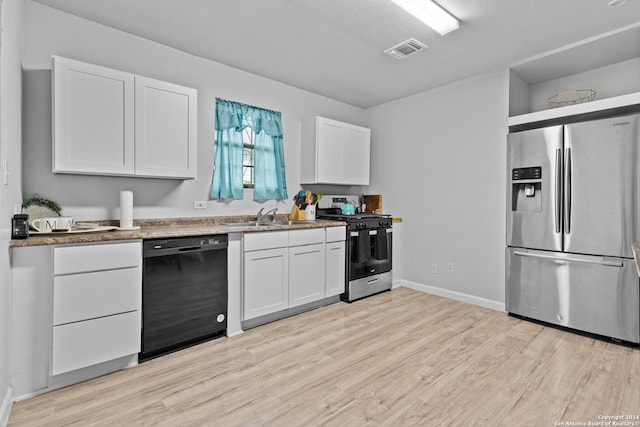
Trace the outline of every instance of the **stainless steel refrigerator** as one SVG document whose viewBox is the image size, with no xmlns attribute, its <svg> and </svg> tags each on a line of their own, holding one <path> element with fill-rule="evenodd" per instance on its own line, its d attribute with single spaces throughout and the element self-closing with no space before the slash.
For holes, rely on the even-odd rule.
<svg viewBox="0 0 640 427">
<path fill-rule="evenodd" d="M 640 240 L 640 115 L 625 116 L 516 132 L 508 134 L 507 151 L 508 174 L 507 187 L 506 309 L 510 313 L 578 330 L 640 344 L 640 284 L 633 257 L 632 242 Z"/>
</svg>

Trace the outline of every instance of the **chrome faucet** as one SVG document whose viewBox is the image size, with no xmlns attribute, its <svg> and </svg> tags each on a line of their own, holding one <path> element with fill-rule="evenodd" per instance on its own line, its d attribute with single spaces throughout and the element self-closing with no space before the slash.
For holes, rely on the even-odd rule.
<svg viewBox="0 0 640 427">
<path fill-rule="evenodd" d="M 277 208 L 274 208 L 272 209 L 263 215 L 266 216 L 270 215 L 272 216 L 271 220 L 274 221 L 276 221 Z"/>
<path fill-rule="evenodd" d="M 276 221 L 277 208 L 274 208 L 263 214 L 263 212 L 264 208 L 261 208 L 258 212 L 257 214 L 256 221 L 262 221 L 262 218 L 266 216 L 271 215 L 272 217 L 272 221 Z"/>
</svg>

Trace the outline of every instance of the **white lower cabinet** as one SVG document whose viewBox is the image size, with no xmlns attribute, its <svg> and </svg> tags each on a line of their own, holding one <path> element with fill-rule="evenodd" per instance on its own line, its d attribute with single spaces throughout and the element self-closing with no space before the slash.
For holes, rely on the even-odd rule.
<svg viewBox="0 0 640 427">
<path fill-rule="evenodd" d="M 248 320 L 318 301 L 344 292 L 345 274 L 345 227 L 332 227 L 330 232 L 322 228 L 305 229 L 286 231 L 248 233 L 244 234 L 244 257 L 243 320 Z M 328 237 L 332 242 L 326 243 Z"/>
<path fill-rule="evenodd" d="M 285 309 L 289 307 L 288 248 L 276 248 L 274 249 L 258 250 L 244 253 L 244 320 L 251 319 Z"/>
<path fill-rule="evenodd" d="M 57 375 L 137 353 L 140 349 L 142 262 L 142 246 L 140 241 L 120 243 L 55 247 L 53 251 L 53 326 L 52 375 Z"/>
<path fill-rule="evenodd" d="M 344 241 L 340 242 L 330 242 L 326 244 L 326 258 L 325 281 L 325 296 L 327 297 L 341 294 L 345 292 L 345 284 L 346 278 L 345 274 L 346 260 L 346 246 Z"/>
<path fill-rule="evenodd" d="M 140 348 L 141 326 L 142 240 L 60 245 L 11 247 L 12 301 L 13 322 L 11 326 L 12 356 L 11 376 L 14 395 L 19 399 L 93 378 L 135 365 Z"/>
<path fill-rule="evenodd" d="M 326 253 L 325 276 L 325 297 L 339 295 L 345 292 L 346 278 L 346 227 L 334 227 L 326 229 Z"/>
<path fill-rule="evenodd" d="M 289 288 L 289 306 L 293 307 L 316 301 L 325 297 L 325 245 L 322 243 L 289 248 L 289 254 L 290 274 L 289 279 L 290 283 Z"/>
</svg>

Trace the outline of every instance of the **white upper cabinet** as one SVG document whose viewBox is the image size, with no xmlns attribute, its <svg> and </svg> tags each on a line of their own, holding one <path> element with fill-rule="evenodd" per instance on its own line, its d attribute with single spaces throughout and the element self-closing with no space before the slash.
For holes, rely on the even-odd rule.
<svg viewBox="0 0 640 427">
<path fill-rule="evenodd" d="M 321 117 L 314 117 L 302 122 L 301 175 L 302 184 L 313 183 L 350 185 L 369 185 L 370 157 L 370 129 L 342 122 Z"/>
<path fill-rule="evenodd" d="M 197 139 L 197 90 L 65 58 L 54 56 L 53 79 L 53 173 L 64 173 L 192 179 L 196 177 Z"/>
<path fill-rule="evenodd" d="M 140 76 L 135 76 L 135 112 L 136 116 L 135 129 L 135 153 L 136 175 L 158 177 L 195 178 L 196 174 L 196 163 L 197 131 L 196 126 L 197 90 Z"/>
<path fill-rule="evenodd" d="M 134 175 L 134 75 L 127 73 L 54 56 L 53 83 L 53 172 L 91 174 Z"/>
</svg>

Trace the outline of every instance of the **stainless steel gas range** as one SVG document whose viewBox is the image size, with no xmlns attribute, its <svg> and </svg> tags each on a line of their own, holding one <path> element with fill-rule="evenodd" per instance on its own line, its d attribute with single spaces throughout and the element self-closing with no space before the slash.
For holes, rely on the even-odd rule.
<svg viewBox="0 0 640 427">
<path fill-rule="evenodd" d="M 333 206 L 317 209 L 317 218 L 339 220 L 347 223 L 346 292 L 340 296 L 342 300 L 350 302 L 385 291 L 390 290 L 392 286 L 392 220 L 390 215 L 361 213 L 343 214 L 340 207 Z"/>
</svg>

